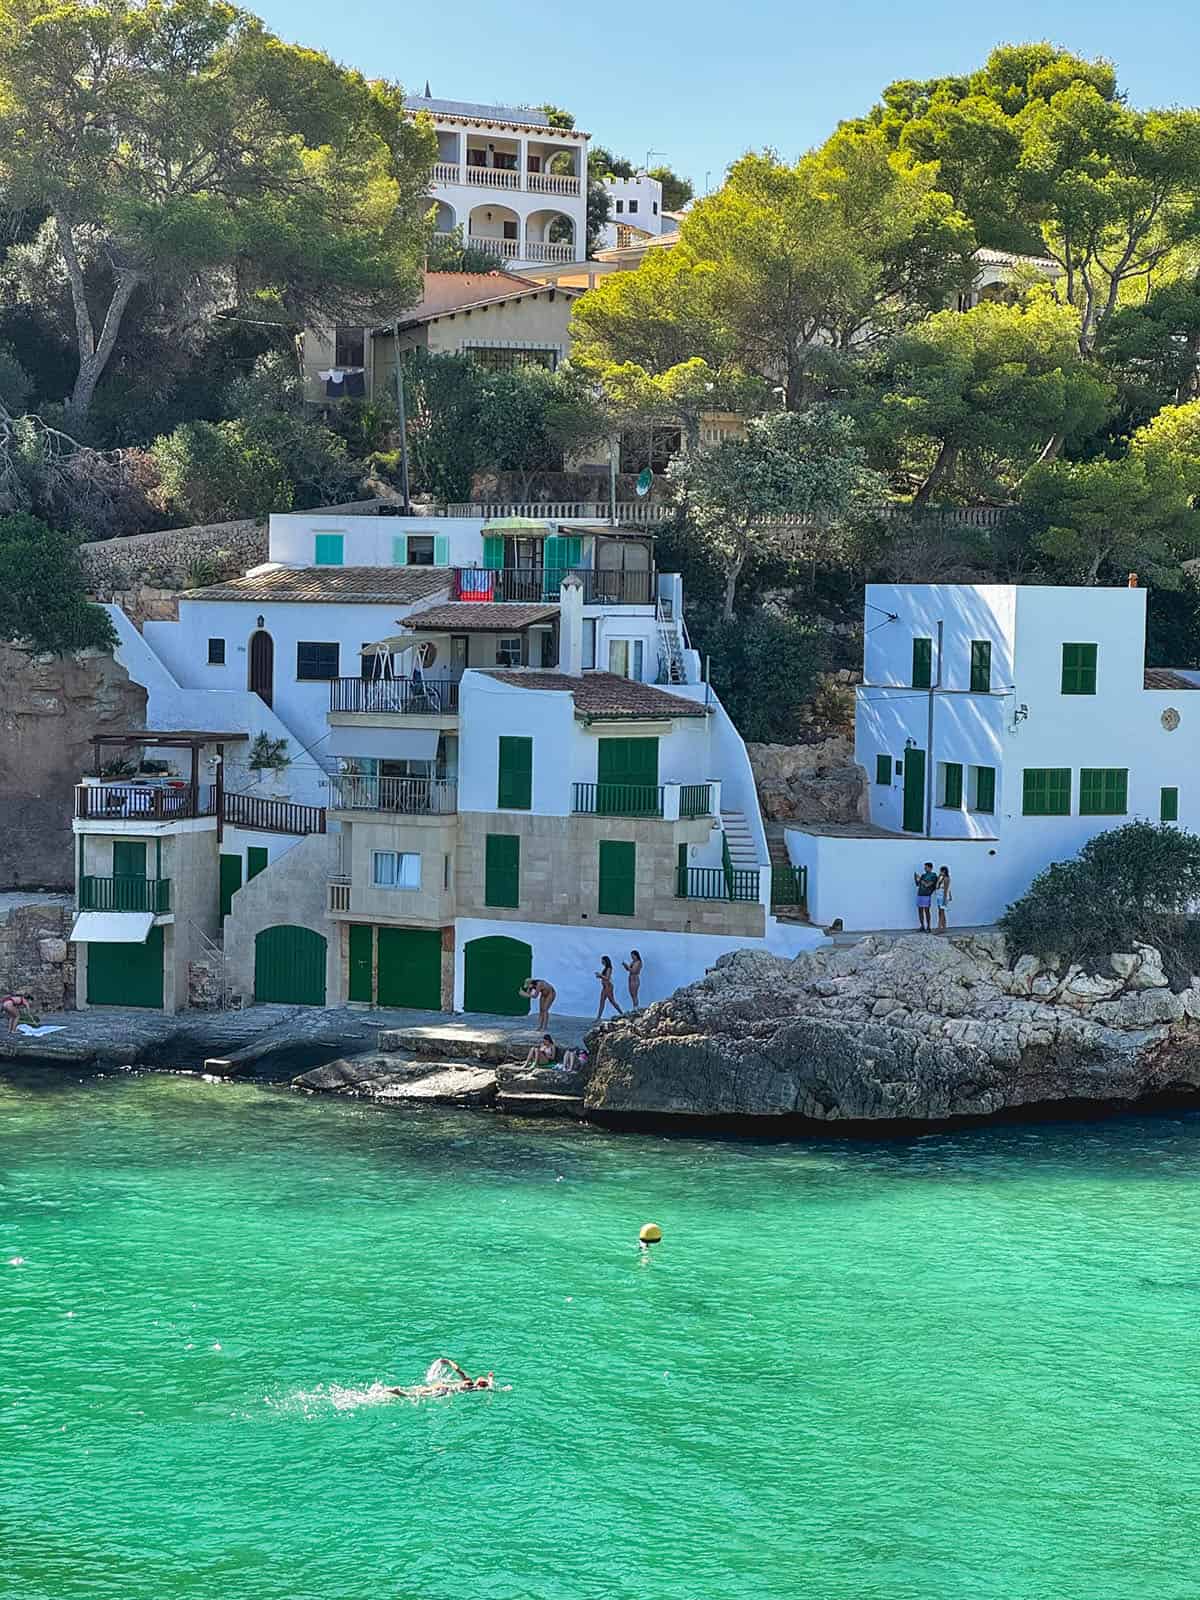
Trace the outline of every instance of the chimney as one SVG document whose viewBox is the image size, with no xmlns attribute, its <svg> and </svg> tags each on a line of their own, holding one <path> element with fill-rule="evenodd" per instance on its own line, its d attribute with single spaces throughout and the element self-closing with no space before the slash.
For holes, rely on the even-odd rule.
<svg viewBox="0 0 1200 1600">
<path fill-rule="evenodd" d="M 1128 587 L 1132 589 L 1139 586 L 1138 574 L 1134 572 L 1130 572 L 1128 575 Z"/>
<path fill-rule="evenodd" d="M 575 574 L 568 574 L 562 581 L 560 592 L 559 638 L 559 671 L 571 677 L 582 677 L 583 635 L 583 612 L 584 594 L 582 581 Z"/>
</svg>

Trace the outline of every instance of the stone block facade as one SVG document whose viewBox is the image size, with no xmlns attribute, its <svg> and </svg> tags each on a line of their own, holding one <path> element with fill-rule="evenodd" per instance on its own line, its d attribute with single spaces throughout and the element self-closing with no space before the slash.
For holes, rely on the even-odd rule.
<svg viewBox="0 0 1200 1600">
<path fill-rule="evenodd" d="M 231 912 L 224 921 L 225 974 L 231 996 L 248 1004 L 254 999 L 255 939 L 266 928 L 281 924 L 297 925 L 321 933 L 327 940 L 326 999 L 331 1004 L 340 993 L 340 946 L 336 925 L 327 918 L 328 879 L 337 869 L 337 836 L 318 832 L 300 840 L 233 895 Z"/>
<path fill-rule="evenodd" d="M 39 1012 L 55 1012 L 74 1009 L 75 1000 L 75 946 L 68 942 L 74 914 L 70 901 L 48 899 L 13 905 L 0 913 L 0 983 L 5 993 L 24 993 L 30 996 Z"/>
</svg>

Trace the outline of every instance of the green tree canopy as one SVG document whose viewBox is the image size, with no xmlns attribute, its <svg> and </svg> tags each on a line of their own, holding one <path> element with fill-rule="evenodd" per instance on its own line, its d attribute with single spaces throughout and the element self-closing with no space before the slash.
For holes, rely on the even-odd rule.
<svg viewBox="0 0 1200 1600">
<path fill-rule="evenodd" d="M 1097 360 L 1116 383 L 1121 410 L 1130 429 L 1148 420 L 1162 405 L 1181 404 L 1200 395 L 1200 275 L 1191 269 L 1180 276 L 1156 285 L 1144 299 L 1120 307 L 1102 324 L 1096 347 Z"/>
<path fill-rule="evenodd" d="M 1074 313 L 1037 293 L 1025 307 L 985 301 L 964 313 L 946 311 L 933 315 L 895 341 L 887 360 L 888 387 L 880 402 L 884 424 L 898 440 L 918 445 L 916 463 L 922 476 L 913 503 L 922 504 L 951 481 L 957 463 L 968 457 L 977 471 L 982 462 L 998 486 L 1018 480 L 1039 453 L 1055 455 L 1062 442 L 1088 436 L 1102 424 L 1108 409 L 1110 391 L 1079 354 Z"/>
<path fill-rule="evenodd" d="M 669 166 L 661 165 L 649 169 L 648 176 L 662 184 L 662 210 L 674 212 L 681 210 L 694 196 L 694 188 L 691 180 L 675 173 Z"/>
<path fill-rule="evenodd" d="M 61 653 L 91 647 L 109 648 L 116 640 L 108 614 L 87 600 L 85 579 L 76 542 L 68 533 L 54 531 L 34 516 L 21 514 L 0 518 L 0 638 L 24 644 L 36 652 Z"/>
<path fill-rule="evenodd" d="M 822 406 L 797 413 L 778 411 L 748 422 L 745 440 L 727 440 L 706 450 L 681 454 L 671 463 L 669 474 L 694 535 L 720 566 L 724 576 L 723 617 L 733 617 L 738 581 L 750 553 L 766 548 L 775 536 L 769 519 L 791 513 L 804 513 L 818 522 L 836 521 L 878 492 L 878 481 L 866 464 L 866 455 L 850 419 Z"/>
<path fill-rule="evenodd" d="M 0 180 L 13 203 L 50 214 L 73 302 L 78 364 L 67 413 L 79 425 L 112 353 L 131 299 L 140 286 L 178 287 L 199 277 L 227 304 L 254 303 L 281 321 L 358 321 L 416 298 L 427 226 L 427 183 L 435 149 L 432 131 L 401 116 L 399 91 L 341 68 L 324 55 L 284 44 L 248 14 L 216 0 L 0 0 Z M 99 297 L 83 266 L 84 238 L 91 232 L 100 239 L 110 275 Z"/>
</svg>

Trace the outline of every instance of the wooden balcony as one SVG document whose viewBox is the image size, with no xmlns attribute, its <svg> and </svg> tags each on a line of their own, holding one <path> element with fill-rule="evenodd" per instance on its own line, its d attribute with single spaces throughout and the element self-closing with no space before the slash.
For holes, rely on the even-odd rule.
<svg viewBox="0 0 1200 1600">
<path fill-rule="evenodd" d="M 285 800 L 275 799 L 242 793 L 225 793 L 224 798 L 224 821 L 228 824 L 246 829 L 304 836 L 327 831 L 325 807 L 298 804 Z"/>
<path fill-rule="evenodd" d="M 414 681 L 409 675 L 378 679 L 342 678 L 331 680 L 330 711 L 353 714 L 369 714 L 457 716 L 459 708 L 459 682 L 455 679 L 424 676 Z"/>
<path fill-rule="evenodd" d="M 399 778 L 344 775 L 331 780 L 331 810 L 358 811 L 411 816 L 431 816 L 454 815 L 457 810 L 457 783 L 450 780 L 414 777 Z"/>
<path fill-rule="evenodd" d="M 157 916 L 169 914 L 171 910 L 171 880 L 130 874 L 110 876 L 87 875 L 81 877 L 79 883 L 79 911 L 150 913 Z"/>
<path fill-rule="evenodd" d="M 76 786 L 75 816 L 80 819 L 98 821 L 174 821 L 216 815 L 216 791 L 214 785 L 201 785 L 194 792 L 188 783 L 117 781 L 105 783 L 81 784 Z"/>
</svg>

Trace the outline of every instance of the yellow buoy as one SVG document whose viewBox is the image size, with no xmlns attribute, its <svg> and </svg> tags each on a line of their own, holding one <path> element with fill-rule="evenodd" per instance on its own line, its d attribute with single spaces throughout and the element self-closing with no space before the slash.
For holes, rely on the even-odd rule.
<svg viewBox="0 0 1200 1600">
<path fill-rule="evenodd" d="M 661 1242 L 663 1236 L 660 1226 L 654 1223 L 646 1223 L 639 1229 L 639 1241 L 645 1244 L 649 1244 Z"/>
</svg>

